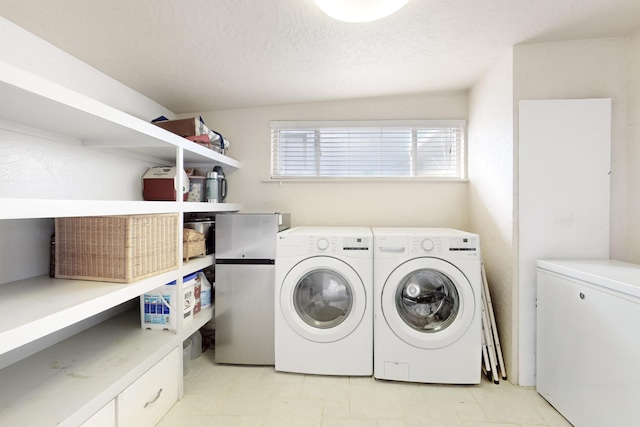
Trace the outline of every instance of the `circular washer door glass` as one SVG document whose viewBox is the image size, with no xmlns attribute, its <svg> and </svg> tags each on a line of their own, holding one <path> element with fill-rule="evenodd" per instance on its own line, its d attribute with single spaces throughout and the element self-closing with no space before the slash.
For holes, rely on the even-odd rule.
<svg viewBox="0 0 640 427">
<path fill-rule="evenodd" d="M 440 271 L 429 269 L 423 269 L 412 272 L 404 277 L 397 288 L 395 298 L 396 308 L 402 320 L 409 326 L 418 331 L 426 333 L 432 333 L 444 330 L 454 322 L 460 308 L 460 298 L 456 287 L 450 278 Z"/>
<path fill-rule="evenodd" d="M 301 278 L 296 285 L 293 294 L 294 307 L 301 319 L 310 326 L 321 329 L 326 329 L 334 327 L 340 324 L 348 317 L 353 305 L 353 293 L 348 281 L 341 275 L 332 270 L 324 269 L 318 269 L 308 273 Z"/>
</svg>

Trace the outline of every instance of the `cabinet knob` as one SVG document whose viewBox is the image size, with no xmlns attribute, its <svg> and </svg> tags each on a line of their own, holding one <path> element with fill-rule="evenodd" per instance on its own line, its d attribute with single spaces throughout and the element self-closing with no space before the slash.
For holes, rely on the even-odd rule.
<svg viewBox="0 0 640 427">
<path fill-rule="evenodd" d="M 581 292 L 579 294 L 580 299 L 584 300 L 585 298 L 585 294 Z"/>
</svg>

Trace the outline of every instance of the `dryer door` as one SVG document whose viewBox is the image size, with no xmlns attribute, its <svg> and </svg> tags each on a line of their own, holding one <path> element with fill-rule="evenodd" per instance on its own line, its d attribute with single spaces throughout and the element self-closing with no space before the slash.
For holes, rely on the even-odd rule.
<svg viewBox="0 0 640 427">
<path fill-rule="evenodd" d="M 337 341 L 344 338 L 354 331 L 362 320 L 366 306 L 366 295 L 363 282 L 353 268 L 344 262 L 332 257 L 320 256 L 306 259 L 294 266 L 285 277 L 280 292 L 280 309 L 289 326 L 298 334 L 307 340 L 324 343 Z"/>
<path fill-rule="evenodd" d="M 461 271 L 451 264 L 441 259 L 424 257 L 410 260 L 402 264 L 393 271 L 384 284 L 381 300 L 383 315 L 390 328 L 399 338 L 413 346 L 426 349 L 436 349 L 450 345 L 462 337 L 471 324 L 476 310 L 474 293 L 470 283 Z"/>
</svg>

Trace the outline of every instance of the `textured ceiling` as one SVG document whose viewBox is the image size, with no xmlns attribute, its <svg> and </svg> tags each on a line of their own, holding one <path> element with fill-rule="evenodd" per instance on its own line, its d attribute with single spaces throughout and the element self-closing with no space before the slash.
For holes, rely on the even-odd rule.
<svg viewBox="0 0 640 427">
<path fill-rule="evenodd" d="M 4 17 L 178 113 L 206 111 L 340 99 L 467 89 L 511 46 L 519 43 L 624 36 L 640 28 L 640 0 L 412 0 L 396 14 L 373 23 L 349 24 L 333 21 L 307 0 L 0 0 L 0 12 Z"/>
</svg>

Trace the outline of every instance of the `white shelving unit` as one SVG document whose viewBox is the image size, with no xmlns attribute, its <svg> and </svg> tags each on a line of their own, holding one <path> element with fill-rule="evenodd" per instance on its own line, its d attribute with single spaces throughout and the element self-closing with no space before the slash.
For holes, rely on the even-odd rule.
<svg viewBox="0 0 640 427">
<path fill-rule="evenodd" d="M 0 425 L 77 425 L 82 423 L 120 394 L 143 374 L 176 348 L 181 348 L 183 340 L 213 318 L 213 308 L 202 309 L 187 326 L 179 322 L 176 332 L 142 330 L 137 309 L 125 310 L 128 306 L 136 307 L 140 295 L 174 280 L 181 286 L 182 277 L 214 264 L 213 254 L 181 263 L 177 269 L 129 284 L 75 280 L 53 279 L 41 274 L 0 285 Z M 158 164 L 174 165 L 179 168 L 221 166 L 228 173 L 240 168 L 239 162 L 198 145 L 147 122 L 6 63 L 0 61 L 0 129 L 19 130 L 21 134 L 40 136 L 67 144 L 82 152 L 109 153 L 143 162 L 151 166 Z M 133 196 L 123 200 L 63 199 L 47 198 L 40 194 L 20 194 L 19 197 L 0 198 L 0 221 L 21 219 L 48 220 L 59 217 L 172 213 L 238 211 L 240 205 L 225 203 L 151 202 Z"/>
<path fill-rule="evenodd" d="M 4 407 L 0 413 L 1 425 L 16 426 L 79 425 L 113 399 L 163 357 L 181 343 L 177 335 L 164 331 L 154 331 L 142 330 L 139 326 L 139 317 L 136 312 L 127 311 L 16 363 L 0 371 L 0 381 L 2 385 L 2 402 Z"/>
<path fill-rule="evenodd" d="M 181 342 L 192 335 L 196 331 L 198 330 L 208 322 L 213 319 L 214 311 L 213 304 L 208 307 L 203 309 L 195 315 L 193 320 L 191 323 L 184 325 L 180 332 Z M 207 256 L 190 260 L 189 262 L 184 264 L 182 274 L 183 277 L 196 271 L 201 270 L 209 266 L 214 264 L 214 255 L 207 255 Z"/>
</svg>

